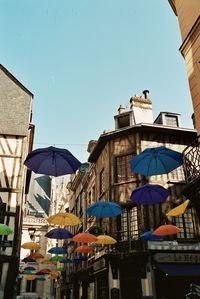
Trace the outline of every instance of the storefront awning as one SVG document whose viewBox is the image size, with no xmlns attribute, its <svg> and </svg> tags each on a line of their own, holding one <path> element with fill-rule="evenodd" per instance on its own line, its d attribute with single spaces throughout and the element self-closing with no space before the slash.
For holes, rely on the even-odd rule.
<svg viewBox="0 0 200 299">
<path fill-rule="evenodd" d="M 160 263 L 162 264 L 157 264 L 157 268 L 161 271 L 165 273 L 170 276 L 200 276 L 200 264 L 168 264 Z"/>
</svg>

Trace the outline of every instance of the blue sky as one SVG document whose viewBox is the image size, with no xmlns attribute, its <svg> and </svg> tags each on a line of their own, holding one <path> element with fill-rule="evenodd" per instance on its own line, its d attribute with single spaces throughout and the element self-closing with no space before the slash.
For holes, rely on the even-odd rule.
<svg viewBox="0 0 200 299">
<path fill-rule="evenodd" d="M 181 44 L 181 38 L 177 19 L 172 10 L 167 0 L 58 0 L 0 0 L 0 62 L 23 84 L 34 94 L 33 107 L 33 120 L 36 126 L 35 148 L 53 145 L 66 148 L 83 162 L 87 160 L 87 145 L 90 139 L 97 139 L 104 130 L 114 129 L 114 117 L 121 103 L 128 107 L 129 99 L 135 94 L 141 94 L 144 89 L 148 89 L 153 103 L 154 119 L 162 111 L 167 111 L 181 113 L 183 127 L 192 127 L 191 119 L 192 107 L 184 61 L 178 50 Z"/>
</svg>

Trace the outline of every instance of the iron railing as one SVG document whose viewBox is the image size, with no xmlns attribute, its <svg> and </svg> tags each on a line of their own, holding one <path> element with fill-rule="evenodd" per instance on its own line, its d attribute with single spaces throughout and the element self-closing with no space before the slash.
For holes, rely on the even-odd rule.
<svg viewBox="0 0 200 299">
<path fill-rule="evenodd" d="M 193 142 L 193 143 L 186 147 L 184 151 L 183 152 L 183 164 L 186 182 L 187 184 L 190 183 L 191 183 L 199 178 L 200 178 L 200 134 Z"/>
</svg>

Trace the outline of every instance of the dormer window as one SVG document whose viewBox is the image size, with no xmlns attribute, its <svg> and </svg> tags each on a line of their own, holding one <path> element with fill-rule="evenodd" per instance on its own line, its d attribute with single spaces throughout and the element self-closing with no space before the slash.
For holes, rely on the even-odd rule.
<svg viewBox="0 0 200 299">
<path fill-rule="evenodd" d="M 166 123 L 167 126 L 176 127 L 178 127 L 178 117 L 175 115 L 165 115 L 165 119 Z"/>
</svg>

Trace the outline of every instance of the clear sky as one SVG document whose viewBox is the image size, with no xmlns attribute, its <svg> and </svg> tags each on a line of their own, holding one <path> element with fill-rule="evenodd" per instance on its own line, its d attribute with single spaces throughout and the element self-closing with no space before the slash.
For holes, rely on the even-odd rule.
<svg viewBox="0 0 200 299">
<path fill-rule="evenodd" d="M 174 14 L 167 0 L 21 0 L 0 0 L 0 62 L 24 85 L 34 94 L 33 107 L 33 121 L 36 126 L 35 148 L 52 145 L 68 148 L 82 163 L 87 160 L 87 145 L 90 139 L 97 139 L 104 130 L 114 129 L 114 121 L 113 117 L 117 112 L 119 105 L 123 104 L 129 108 L 129 98 L 135 94 L 142 94 L 143 89 L 148 89 L 153 103 L 154 118 L 162 111 L 176 112 L 182 114 L 182 127 L 192 127 L 191 119 L 192 107 L 184 61 L 178 50 L 181 44 L 181 38 L 177 18 Z"/>
</svg>

